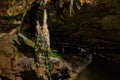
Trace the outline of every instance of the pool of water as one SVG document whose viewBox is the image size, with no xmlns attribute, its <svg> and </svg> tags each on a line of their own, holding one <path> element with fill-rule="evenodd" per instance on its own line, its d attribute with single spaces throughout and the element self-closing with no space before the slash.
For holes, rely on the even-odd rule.
<svg viewBox="0 0 120 80">
<path fill-rule="evenodd" d="M 99 57 L 99 59 L 94 59 L 93 57 L 93 62 L 85 69 L 81 72 L 79 76 L 76 80 L 120 80 L 120 64 L 117 64 L 109 62 L 102 60 L 101 61 Z"/>
</svg>

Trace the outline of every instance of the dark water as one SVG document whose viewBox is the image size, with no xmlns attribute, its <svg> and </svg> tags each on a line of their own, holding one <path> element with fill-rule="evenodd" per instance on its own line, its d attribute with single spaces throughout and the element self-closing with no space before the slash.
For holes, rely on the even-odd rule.
<svg viewBox="0 0 120 80">
<path fill-rule="evenodd" d="M 76 80 L 120 80 L 120 65 L 118 62 L 117 64 L 115 63 L 110 62 L 100 59 L 102 58 L 96 58 L 98 59 L 93 58 L 93 62 L 85 69 L 82 71 L 78 79 Z"/>
<path fill-rule="evenodd" d="M 79 75 L 76 80 L 120 80 L 120 50 L 97 50 L 95 55 L 93 53 L 93 59 L 92 63 L 87 66 Z M 72 50 L 71 52 L 73 53 L 77 53 L 75 49 L 75 52 L 71 49 Z M 69 53 L 70 51 L 68 49 Z"/>
</svg>

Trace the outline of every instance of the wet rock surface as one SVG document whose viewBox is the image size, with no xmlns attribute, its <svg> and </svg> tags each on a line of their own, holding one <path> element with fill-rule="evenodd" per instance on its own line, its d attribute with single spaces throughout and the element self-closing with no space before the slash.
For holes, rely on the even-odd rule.
<svg viewBox="0 0 120 80">
<path fill-rule="evenodd" d="M 4 38 L 6 39 L 1 40 L 0 43 L 1 44 L 0 47 L 0 76 L 2 80 L 8 80 L 6 79 L 15 80 L 29 80 L 27 79 L 32 80 L 37 79 L 36 72 L 35 74 L 36 67 L 35 60 L 33 55 L 30 56 L 30 54 L 32 54 L 32 52 L 30 53 L 25 52 L 25 50 L 22 51 L 24 52 L 20 52 L 19 49 L 25 49 L 21 47 L 24 47 L 22 46 L 24 45 L 20 46 L 19 44 L 19 47 L 15 46 L 15 44 L 13 40 L 16 40 L 13 38 L 17 38 L 12 36 L 15 36 L 13 35 L 10 36 L 6 34 L 8 36 L 2 36 L 1 39 Z M 52 79 L 56 80 L 61 79 L 70 79 L 72 80 L 74 76 L 71 75 L 73 75 L 80 72 L 80 71 L 84 69 L 85 68 L 81 68 L 79 72 L 78 70 L 82 65 L 85 67 L 90 63 L 90 59 L 87 57 L 83 59 L 83 58 L 78 56 L 74 56 L 69 54 L 69 56 L 63 55 L 64 56 L 63 58 L 52 56 L 50 58 L 51 64 L 52 62 L 52 68 L 51 73 Z M 23 42 L 27 47 L 31 47 L 30 46 Z M 86 65 L 83 65 L 84 63 Z M 84 61 L 81 61 L 82 60 Z"/>
</svg>

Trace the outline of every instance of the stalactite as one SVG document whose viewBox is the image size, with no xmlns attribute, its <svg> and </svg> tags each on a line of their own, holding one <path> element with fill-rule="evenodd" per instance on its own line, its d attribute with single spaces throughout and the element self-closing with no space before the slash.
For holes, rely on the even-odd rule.
<svg viewBox="0 0 120 80">
<path fill-rule="evenodd" d="M 72 16 L 73 12 L 73 4 L 74 0 L 71 0 L 70 5 L 70 16 Z"/>
</svg>

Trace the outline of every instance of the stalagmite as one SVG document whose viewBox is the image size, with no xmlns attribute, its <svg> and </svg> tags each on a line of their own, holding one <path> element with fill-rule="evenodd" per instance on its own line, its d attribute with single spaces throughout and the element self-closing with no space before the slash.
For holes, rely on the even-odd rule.
<svg viewBox="0 0 120 80">
<path fill-rule="evenodd" d="M 39 21 L 37 21 L 36 30 L 37 34 L 36 32 L 36 39 L 35 52 L 37 62 L 36 67 L 36 71 L 38 79 L 39 78 L 41 78 L 45 79 L 46 78 L 45 74 L 45 70 L 44 59 L 42 55 L 43 51 L 41 51 L 42 43 L 41 34 L 42 36 L 41 27 Z"/>
<path fill-rule="evenodd" d="M 47 22 L 47 12 L 45 8 L 44 13 L 43 28 L 42 29 L 43 39 L 46 43 L 48 47 L 48 51 L 50 51 L 50 40 L 48 27 Z"/>
<path fill-rule="evenodd" d="M 42 30 L 42 28 L 38 20 L 37 19 L 37 23 L 36 28 L 37 34 L 42 34 L 41 28 Z"/>
<path fill-rule="evenodd" d="M 37 22 L 36 29 L 37 30 L 36 37 L 36 44 L 35 49 L 36 59 L 38 63 L 37 66 L 36 72 L 39 78 L 43 80 L 51 80 L 51 76 L 49 66 L 50 62 L 49 58 L 50 48 L 50 38 L 49 40 L 50 36 L 49 38 L 49 32 L 47 22 L 47 12 L 45 8 L 46 8 L 46 6 L 47 0 L 44 0 L 44 15 L 43 20 L 43 24 L 42 28 L 40 24 L 38 20 Z"/>
</svg>

